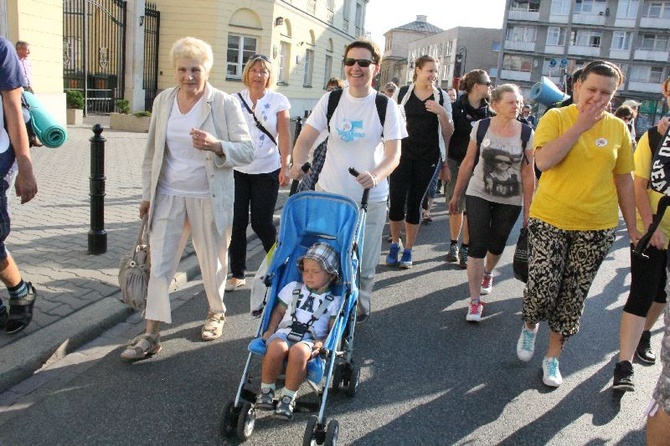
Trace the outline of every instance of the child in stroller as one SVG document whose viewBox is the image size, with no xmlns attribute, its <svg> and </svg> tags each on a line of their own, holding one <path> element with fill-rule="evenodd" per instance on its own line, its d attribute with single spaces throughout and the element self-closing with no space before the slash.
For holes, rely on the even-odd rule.
<svg viewBox="0 0 670 446">
<path fill-rule="evenodd" d="M 260 410 L 275 410 L 275 417 L 287 420 L 292 419 L 297 391 L 305 379 L 307 362 L 318 355 L 333 325 L 340 307 L 342 297 L 331 294 L 331 287 L 339 280 L 339 254 L 328 244 L 321 241 L 311 246 L 304 256 L 298 260 L 298 268 L 302 275 L 302 283 L 295 281 L 288 283 L 279 293 L 266 330 L 261 337 L 266 341 L 267 351 L 262 361 L 261 376 L 261 391 L 257 397 L 255 407 Z M 274 403 L 276 387 L 276 381 L 284 366 L 286 360 L 285 383 L 281 397 L 275 408 Z"/>
</svg>

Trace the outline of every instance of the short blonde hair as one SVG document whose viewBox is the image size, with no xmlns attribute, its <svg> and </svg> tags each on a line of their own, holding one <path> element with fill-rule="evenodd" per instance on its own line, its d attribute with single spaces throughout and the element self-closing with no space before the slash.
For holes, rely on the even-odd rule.
<svg viewBox="0 0 670 446">
<path fill-rule="evenodd" d="M 501 101 L 504 94 L 510 92 L 516 95 L 518 101 L 522 102 L 523 98 L 519 88 L 517 85 L 509 83 L 503 84 L 495 88 L 491 93 L 491 103 Z"/>
<path fill-rule="evenodd" d="M 204 67 L 207 73 L 209 73 L 213 65 L 213 52 L 211 46 L 203 40 L 192 37 L 184 37 L 177 40 L 173 45 L 170 52 L 170 61 L 176 68 L 177 61 L 181 59 L 192 59 L 198 61 L 198 63 Z"/>
<path fill-rule="evenodd" d="M 272 67 L 272 63 L 268 57 L 260 54 L 253 54 L 247 61 L 243 70 L 242 77 L 243 84 L 247 87 L 251 86 L 248 77 L 249 79 L 249 74 L 253 66 L 257 64 L 261 64 L 263 68 L 267 70 L 269 74 L 265 87 L 265 88 L 269 88 L 274 83 L 274 79 Z"/>
</svg>

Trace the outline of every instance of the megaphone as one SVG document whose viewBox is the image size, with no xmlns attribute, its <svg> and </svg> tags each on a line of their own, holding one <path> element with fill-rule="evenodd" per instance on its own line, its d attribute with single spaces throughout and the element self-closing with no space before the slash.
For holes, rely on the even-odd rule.
<svg viewBox="0 0 670 446">
<path fill-rule="evenodd" d="M 541 81 L 533 85 L 530 92 L 530 99 L 538 102 L 546 106 L 551 105 L 555 103 L 569 98 L 569 96 L 560 90 L 550 79 L 545 76 L 542 76 Z"/>
</svg>

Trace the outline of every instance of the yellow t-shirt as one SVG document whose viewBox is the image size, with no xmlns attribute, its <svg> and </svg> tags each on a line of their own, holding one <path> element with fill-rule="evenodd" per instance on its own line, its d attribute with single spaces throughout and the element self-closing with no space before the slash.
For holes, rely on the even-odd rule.
<svg viewBox="0 0 670 446">
<path fill-rule="evenodd" d="M 653 150 L 649 145 L 649 141 L 648 132 L 645 132 L 643 136 L 639 140 L 637 148 L 634 155 L 635 165 L 635 176 L 650 180 L 651 172 L 651 168 L 653 160 Z M 658 203 L 663 194 L 648 188 L 647 192 L 649 199 L 652 211 L 655 215 L 657 209 Z M 659 228 L 667 238 L 670 233 L 670 212 L 666 212 L 659 226 Z M 643 223 L 639 212 L 636 212 L 637 222 L 637 229 L 642 233 L 646 232 L 646 228 Z"/>
<path fill-rule="evenodd" d="M 634 169 L 633 152 L 631 144 L 630 134 L 624 122 L 607 112 L 604 117 L 590 129 L 582 134 L 563 160 L 553 167 L 542 173 L 530 210 L 530 216 L 546 222 L 558 228 L 566 230 L 603 230 L 618 226 L 618 199 L 613 175 L 631 173 Z M 534 138 L 534 150 L 542 150 L 543 146 L 559 137 L 575 123 L 579 112 L 575 104 L 566 107 L 551 109 L 540 119 Z"/>
</svg>

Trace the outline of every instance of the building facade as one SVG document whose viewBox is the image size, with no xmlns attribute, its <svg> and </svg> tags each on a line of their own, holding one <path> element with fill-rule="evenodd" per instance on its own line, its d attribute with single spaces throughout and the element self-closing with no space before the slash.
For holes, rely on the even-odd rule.
<svg viewBox="0 0 670 446">
<path fill-rule="evenodd" d="M 506 9 L 504 23 L 504 41 L 498 64 L 499 70 L 499 82 L 514 82 L 521 86 L 527 98 L 532 86 L 545 75 L 563 90 L 567 76 L 576 69 L 593 60 L 602 59 L 618 64 L 625 76 L 625 81 L 618 93 L 614 107 L 629 98 L 642 102 L 637 123 L 638 133 L 654 123 L 665 110 L 661 100 L 660 83 L 670 75 L 670 0 L 506 0 Z"/>
<path fill-rule="evenodd" d="M 291 117 L 303 116 L 325 92 L 325 84 L 331 76 L 343 77 L 342 59 L 345 46 L 354 39 L 365 34 L 364 23 L 368 0 L 200 0 L 193 2 L 178 0 L 153 0 L 160 15 L 159 43 L 157 47 L 156 77 L 158 91 L 175 85 L 174 70 L 169 61 L 169 52 L 173 42 L 184 35 L 200 38 L 213 45 L 214 65 L 210 78 L 211 84 L 230 93 L 242 90 L 241 74 L 245 62 L 252 54 L 265 54 L 271 59 L 277 82 L 272 88 L 285 94 L 292 103 Z M 0 34 L 12 41 L 25 40 L 31 44 L 35 91 L 48 108 L 61 122 L 65 122 L 65 89 L 80 89 L 104 95 L 106 87 L 118 86 L 116 94 L 130 101 L 132 112 L 146 109 L 143 78 L 146 36 L 145 0 L 108 0 L 123 6 L 122 49 L 121 68 L 103 79 L 95 73 L 97 65 L 90 69 L 93 73 L 76 73 L 74 82 L 63 66 L 78 66 L 77 59 L 82 58 L 106 68 L 120 59 L 105 56 L 116 50 L 103 43 L 100 34 L 107 34 L 104 30 L 90 30 L 90 37 L 64 35 L 64 17 L 104 15 L 100 0 L 0 0 Z"/>
</svg>

